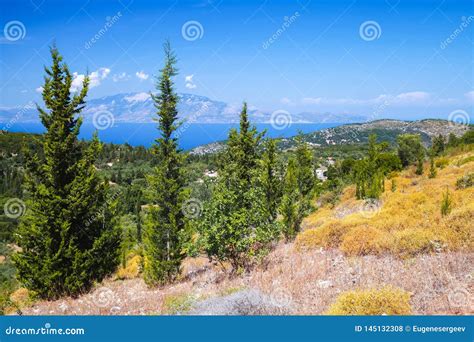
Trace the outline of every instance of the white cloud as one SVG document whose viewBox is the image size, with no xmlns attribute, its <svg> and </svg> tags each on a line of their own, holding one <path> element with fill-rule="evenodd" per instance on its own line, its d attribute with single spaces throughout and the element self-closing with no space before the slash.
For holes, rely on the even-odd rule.
<svg viewBox="0 0 474 342">
<path fill-rule="evenodd" d="M 43 92 L 43 88 L 41 85 L 39 88 L 38 86 L 35 90 L 36 92 L 41 93 Z"/>
<path fill-rule="evenodd" d="M 103 67 L 89 74 L 89 87 L 90 89 L 98 86 L 101 84 L 102 80 L 106 79 L 108 75 L 109 75 L 111 70 L 108 68 Z M 82 86 L 85 76 L 84 74 L 78 74 L 77 72 L 73 72 L 73 80 L 71 86 L 71 92 L 75 92 L 79 91 L 82 87 Z"/>
<path fill-rule="evenodd" d="M 426 92 L 420 91 L 416 91 L 412 92 L 402 93 L 396 96 L 396 100 L 397 99 L 403 102 L 416 102 L 425 101 L 429 99 L 430 98 L 430 94 Z"/>
<path fill-rule="evenodd" d="M 285 97 L 284 97 L 280 99 L 280 103 L 287 105 L 293 104 L 292 103 L 292 102 L 289 98 Z"/>
<path fill-rule="evenodd" d="M 150 76 L 143 71 L 139 71 L 135 73 L 136 77 L 137 77 L 141 80 L 147 80 L 149 77 Z"/>
<path fill-rule="evenodd" d="M 470 92 L 465 93 L 465 97 L 472 101 L 474 101 L 474 90 L 472 91 L 468 91 Z"/>
<path fill-rule="evenodd" d="M 394 105 L 417 104 L 425 104 L 431 99 L 431 95 L 429 93 L 420 91 L 411 92 L 401 93 L 397 95 L 392 95 L 382 94 L 374 98 L 366 99 L 342 98 L 307 97 L 302 99 L 302 104 L 321 105 L 372 105 L 385 104 L 389 103 Z"/>
<path fill-rule="evenodd" d="M 149 99 L 151 94 L 143 92 L 142 93 L 138 93 L 134 95 L 130 96 L 126 96 L 124 99 L 128 102 L 143 102 Z"/>
<path fill-rule="evenodd" d="M 113 82 L 125 81 L 130 79 L 130 75 L 129 75 L 125 72 L 121 72 L 123 73 L 115 74 L 112 77 Z"/>
<path fill-rule="evenodd" d="M 197 86 L 194 84 L 193 79 L 194 74 L 189 75 L 185 76 L 185 87 L 189 89 L 195 89 Z"/>
</svg>

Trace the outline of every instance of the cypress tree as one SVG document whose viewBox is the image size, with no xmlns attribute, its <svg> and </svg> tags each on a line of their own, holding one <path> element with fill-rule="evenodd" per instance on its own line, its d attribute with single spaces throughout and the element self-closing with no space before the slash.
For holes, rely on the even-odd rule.
<svg viewBox="0 0 474 342">
<path fill-rule="evenodd" d="M 187 196 L 185 185 L 184 164 L 185 158 L 178 146 L 177 138 L 173 136 L 179 125 L 177 121 L 177 104 L 179 99 L 174 89 L 174 83 L 172 79 L 177 73 L 176 64 L 176 57 L 171 48 L 170 43 L 166 42 L 164 46 L 165 61 L 156 87 L 159 92 L 159 95 L 152 95 L 158 114 L 158 126 L 161 136 L 157 139 L 153 149 L 157 161 L 152 173 L 147 177 L 150 193 L 151 206 L 145 228 L 144 235 L 144 269 L 145 281 L 150 285 L 163 284 L 173 280 L 179 272 L 181 262 L 184 257 L 180 240 L 180 236 L 186 225 L 186 218 L 183 212 L 183 206 Z"/>
<path fill-rule="evenodd" d="M 281 182 L 277 174 L 277 167 L 276 144 L 275 140 L 271 139 L 267 139 L 265 146 L 265 150 L 263 154 L 262 161 L 262 173 L 261 182 L 265 193 L 266 201 L 266 206 L 272 220 L 275 221 L 277 217 L 279 204 L 281 195 Z"/>
<path fill-rule="evenodd" d="M 294 238 L 299 230 L 299 227 L 302 221 L 302 217 L 298 214 L 302 211 L 300 210 L 301 202 L 301 194 L 298 187 L 297 170 L 296 162 L 294 158 L 291 158 L 288 162 L 287 169 L 285 174 L 283 190 L 283 195 L 281 203 L 280 212 L 283 217 L 282 224 L 283 222 L 283 233 L 287 241 L 288 241 Z"/>
<path fill-rule="evenodd" d="M 14 256 L 19 279 L 25 287 L 36 292 L 41 298 L 56 298 L 63 295 L 75 295 L 90 288 L 95 281 L 99 281 L 115 270 L 119 260 L 120 233 L 113 218 L 115 202 L 107 199 L 108 184 L 100 180 L 95 170 L 94 162 L 102 147 L 96 135 L 88 147 L 78 141 L 78 136 L 82 121 L 78 116 L 85 105 L 84 101 L 88 91 L 89 77 L 84 78 L 82 90 L 78 93 L 71 94 L 70 89 L 73 78 L 57 49 L 53 46 L 51 53 L 53 63 L 50 68 L 45 68 L 46 73 L 42 96 L 48 110 L 38 107 L 41 121 L 46 130 L 42 144 L 43 154 L 28 157 L 26 184 L 27 196 L 27 212 L 22 218 L 17 234 L 18 243 L 22 250 Z"/>
<path fill-rule="evenodd" d="M 258 150 L 258 145 L 264 133 L 257 133 L 256 127 L 251 127 L 247 113 L 247 106 L 245 102 L 240 117 L 240 127 L 239 131 L 232 129 L 229 134 L 226 151 L 221 156 L 219 171 L 219 177 L 210 202 L 205 206 L 203 218 L 199 225 L 199 230 L 203 243 L 204 248 L 210 259 L 230 262 L 235 272 L 249 266 L 254 257 L 265 252 L 269 242 L 273 240 L 278 234 L 277 226 L 273 221 L 266 204 L 266 195 L 260 179 L 260 156 Z"/>
</svg>

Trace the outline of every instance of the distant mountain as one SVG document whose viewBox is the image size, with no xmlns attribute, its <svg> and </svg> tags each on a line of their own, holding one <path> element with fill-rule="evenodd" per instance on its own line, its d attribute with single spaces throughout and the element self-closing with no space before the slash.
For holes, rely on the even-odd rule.
<svg viewBox="0 0 474 342">
<path fill-rule="evenodd" d="M 102 112 L 109 112 L 113 114 L 115 122 L 145 123 L 152 122 L 156 112 L 153 102 L 149 94 L 143 93 L 125 93 L 88 100 L 83 115 L 86 122 L 93 121 L 94 113 L 98 115 Z M 239 118 L 240 107 L 230 105 L 224 102 L 212 100 L 203 96 L 181 93 L 178 107 L 179 117 L 191 123 L 233 123 L 238 122 Z M 292 123 L 348 123 L 365 121 L 366 117 L 353 115 L 341 115 L 329 113 L 306 113 L 293 113 L 289 114 Z M 19 108 L 0 108 L 0 122 L 39 122 L 38 114 L 34 106 Z M 269 123 L 272 119 L 272 113 L 250 108 L 249 117 L 253 123 Z M 287 120 L 286 112 L 282 114 L 282 120 Z"/>
<path fill-rule="evenodd" d="M 439 135 L 447 136 L 452 133 L 459 137 L 471 129 L 474 129 L 472 125 L 455 124 L 446 120 L 432 119 L 428 119 L 416 121 L 405 121 L 384 119 L 369 122 L 343 125 L 337 127 L 325 129 L 302 135 L 302 140 L 315 147 L 322 147 L 336 145 L 345 145 L 367 143 L 370 135 L 376 133 L 379 141 L 386 141 L 392 144 L 396 143 L 397 136 L 405 133 L 420 134 L 423 142 L 426 146 L 430 145 L 433 137 Z M 196 147 L 190 152 L 193 154 L 207 154 L 221 151 L 224 147 L 224 141 Z M 278 148 L 281 150 L 293 149 L 297 144 L 296 137 L 290 138 L 282 138 L 278 140 Z"/>
</svg>

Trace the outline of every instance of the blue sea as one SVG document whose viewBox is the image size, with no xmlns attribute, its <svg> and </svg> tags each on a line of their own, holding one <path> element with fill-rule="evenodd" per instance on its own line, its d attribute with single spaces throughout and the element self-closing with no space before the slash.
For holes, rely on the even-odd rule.
<svg viewBox="0 0 474 342">
<path fill-rule="evenodd" d="M 150 147 L 159 134 L 155 123 L 115 123 L 114 126 L 98 131 L 99 139 L 104 142 L 120 144 L 127 143 L 133 146 L 141 146 Z M 228 133 L 231 128 L 238 128 L 238 124 L 202 124 L 194 123 L 186 126 L 181 126 L 179 137 L 180 148 L 187 150 L 202 145 L 227 139 Z M 321 123 L 315 124 L 293 124 L 286 128 L 281 130 L 275 128 L 270 124 L 256 124 L 258 131 L 267 130 L 266 136 L 274 138 L 281 137 L 290 137 L 298 134 L 298 132 L 308 133 L 323 129 L 337 126 L 342 124 Z M 19 132 L 40 133 L 44 132 L 44 127 L 38 123 L 16 123 L 8 130 L 12 132 Z M 97 129 L 90 123 L 84 123 L 81 128 L 80 134 L 80 138 L 88 140 Z"/>
</svg>

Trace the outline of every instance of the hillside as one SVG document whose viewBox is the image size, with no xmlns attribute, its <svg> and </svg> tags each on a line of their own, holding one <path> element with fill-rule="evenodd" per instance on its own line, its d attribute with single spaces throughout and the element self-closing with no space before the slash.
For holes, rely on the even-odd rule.
<svg viewBox="0 0 474 342">
<path fill-rule="evenodd" d="M 425 145 L 429 145 L 433 137 L 439 135 L 447 136 L 452 133 L 459 137 L 471 128 L 467 125 L 451 124 L 445 120 L 428 119 L 416 121 L 410 121 L 392 120 L 384 119 L 363 123 L 342 125 L 337 127 L 325 129 L 302 135 L 303 141 L 307 142 L 315 147 L 322 147 L 344 145 L 350 145 L 367 143 L 369 135 L 376 133 L 380 141 L 387 141 L 393 145 L 396 141 L 397 136 L 404 133 L 420 134 Z M 194 148 L 190 153 L 199 155 L 218 152 L 223 148 L 225 142 L 220 142 L 201 146 Z M 280 150 L 291 149 L 296 145 L 296 137 L 279 139 L 278 146 Z"/>
<path fill-rule="evenodd" d="M 354 199 L 354 186 L 345 187 L 337 204 L 329 204 L 322 195 L 315 203 L 317 210 L 303 221 L 304 229 L 292 244 L 280 242 L 261 264 L 246 273 L 230 276 L 218 264 L 208 262 L 205 257 L 186 258 L 179 281 L 175 284 L 149 290 L 139 276 L 139 256 L 130 256 L 126 268 L 122 268 L 115 276 L 97 285 L 94 291 L 76 299 L 66 298 L 56 301 L 42 301 L 32 304 L 27 302 L 24 290 L 17 291 L 12 297 L 17 300 L 18 309 L 25 314 L 188 314 L 319 314 L 340 312 L 341 298 L 351 298 L 357 295 L 368 296 L 371 302 L 379 300 L 371 291 L 381 289 L 400 305 L 398 313 L 425 314 L 474 314 L 473 289 L 474 250 L 473 239 L 474 190 L 472 176 L 474 172 L 474 151 L 472 145 L 466 145 L 436 159 L 439 171 L 434 179 L 425 174 L 418 177 L 410 167 L 386 181 L 386 190 L 377 204 Z M 443 216 L 440 209 L 447 191 L 450 199 L 450 208 Z"/>
</svg>

